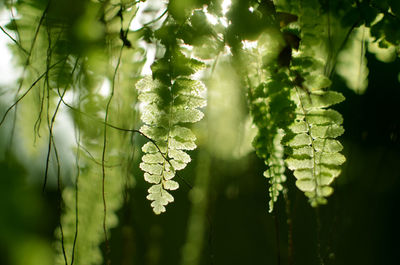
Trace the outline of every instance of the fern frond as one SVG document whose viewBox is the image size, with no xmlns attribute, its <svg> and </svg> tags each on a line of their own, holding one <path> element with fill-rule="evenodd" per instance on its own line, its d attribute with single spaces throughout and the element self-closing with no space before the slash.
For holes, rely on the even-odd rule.
<svg viewBox="0 0 400 265">
<path fill-rule="evenodd" d="M 269 194 L 270 198 L 269 207 L 269 212 L 273 211 L 274 202 L 276 202 L 280 193 L 283 189 L 282 183 L 286 181 L 284 155 L 284 149 L 281 143 L 284 133 L 283 127 L 285 129 L 293 122 L 295 106 L 290 98 L 289 81 L 288 76 L 282 72 L 277 74 L 272 75 L 267 82 L 262 84 L 251 93 L 251 103 L 253 119 L 258 128 L 259 132 L 253 142 L 254 147 L 258 156 L 263 159 L 268 168 L 264 173 L 264 176 L 269 179 Z"/>
<path fill-rule="evenodd" d="M 189 123 L 194 123 L 202 119 L 204 115 L 198 108 L 204 107 L 207 103 L 204 97 L 205 86 L 199 81 L 187 77 L 195 72 L 203 65 L 199 61 L 186 58 L 183 54 L 177 53 L 168 58 L 161 59 L 152 66 L 154 79 L 147 77 L 138 82 L 139 99 L 144 105 L 141 118 L 145 124 L 139 130 L 154 141 L 146 143 L 141 149 L 144 153 L 140 167 L 144 172 L 144 179 L 153 185 L 148 189 L 149 194 L 146 198 L 152 201 L 151 205 L 155 213 L 159 214 L 165 211 L 165 207 L 168 203 L 173 202 L 174 198 L 168 191 L 175 190 L 180 186 L 173 179 L 177 170 L 183 170 L 192 158 L 184 151 L 196 149 L 196 138 L 192 131 L 186 127 Z"/>
<path fill-rule="evenodd" d="M 281 143 L 282 138 L 284 134 L 282 130 L 278 130 L 278 132 L 275 136 L 273 140 L 273 144 L 270 152 L 270 157 L 267 161 L 267 165 L 270 167 L 264 172 L 264 176 L 269 179 L 269 185 L 270 183 L 269 192 L 270 199 L 269 206 L 269 212 L 273 211 L 274 204 L 277 200 L 280 193 L 283 189 L 282 183 L 286 181 L 285 169 L 286 169 L 283 157 L 284 155 L 284 149 Z"/>
<path fill-rule="evenodd" d="M 314 88 L 312 92 L 297 86 L 292 92 L 292 97 L 297 105 L 297 111 L 296 120 L 289 128 L 291 132 L 290 137 L 286 137 L 285 143 L 290 149 L 290 153 L 286 161 L 288 168 L 294 171 L 294 175 L 297 179 L 296 186 L 305 193 L 313 207 L 327 203 L 326 197 L 332 194 L 333 188 L 329 186 L 333 181 L 341 172 L 340 166 L 344 163 L 346 159 L 340 152 L 343 148 L 341 144 L 336 138 L 345 132 L 341 125 L 343 121 L 341 114 L 329 107 L 344 100 L 344 96 L 340 93 L 332 91 L 324 91 L 321 85 L 330 81 L 325 76 L 314 76 L 313 80 L 319 80 L 319 82 L 311 82 L 309 85 Z"/>
</svg>

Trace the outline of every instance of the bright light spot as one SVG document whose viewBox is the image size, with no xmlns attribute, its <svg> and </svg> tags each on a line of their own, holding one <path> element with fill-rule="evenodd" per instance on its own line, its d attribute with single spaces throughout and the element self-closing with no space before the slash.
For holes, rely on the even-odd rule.
<svg viewBox="0 0 400 265">
<path fill-rule="evenodd" d="M 208 21 L 213 25 L 219 24 L 218 23 L 218 18 L 215 16 L 207 12 L 207 10 L 204 11 L 206 12 L 204 12 L 206 16 Z"/>
<path fill-rule="evenodd" d="M 293 57 L 297 57 L 301 55 L 301 51 L 297 50 L 299 51 L 297 51 L 293 49 L 292 53 Z"/>
<path fill-rule="evenodd" d="M 193 51 L 193 46 L 186 44 L 181 44 L 180 46 L 184 49 L 190 52 Z"/>
<path fill-rule="evenodd" d="M 258 43 L 257 41 L 251 41 L 245 40 L 243 41 L 242 42 L 243 46 L 245 49 L 249 49 L 256 48 Z"/>
<path fill-rule="evenodd" d="M 141 74 L 143 76 L 152 74 L 151 67 L 152 63 L 154 62 L 156 53 L 156 49 L 155 45 L 149 45 L 147 46 L 146 57 L 146 61 L 144 65 L 143 66 Z"/>
<path fill-rule="evenodd" d="M 143 25 L 157 18 L 163 14 L 167 7 L 167 3 L 163 1 L 155 0 L 149 0 L 145 2 L 140 2 L 138 5 L 139 10 L 132 21 L 130 28 L 131 30 L 135 31 L 140 29 L 144 26 Z M 165 15 L 155 23 L 151 25 L 159 25 L 165 20 L 167 16 Z"/>
<path fill-rule="evenodd" d="M 12 59 L 12 55 L 7 45 L 13 42 L 2 32 L 0 32 L 0 59 L 1 57 L 0 64 L 0 86 L 9 86 L 16 82 L 19 71 L 13 67 Z M 0 12 L 0 23 L 4 29 L 6 24 L 10 21 L 10 15 L 5 11 L 2 12 Z M 12 33 L 13 32 L 8 32 L 15 38 Z"/>
<path fill-rule="evenodd" d="M 249 10 L 252 14 L 254 12 L 254 8 L 253 7 L 249 7 Z"/>
<path fill-rule="evenodd" d="M 137 107 L 137 111 L 138 109 L 140 113 L 144 113 L 145 112 L 145 108 L 147 105 L 147 103 L 140 102 L 140 103 L 136 105 Z"/>
<path fill-rule="evenodd" d="M 74 100 L 74 92 L 72 91 L 66 91 L 66 92 L 63 98 L 63 101 L 71 105 L 72 105 L 72 103 Z M 58 98 L 57 99 L 58 101 Z"/>
<path fill-rule="evenodd" d="M 228 22 L 226 18 L 224 17 L 222 18 L 220 18 L 220 22 L 226 29 L 228 26 Z"/>
<path fill-rule="evenodd" d="M 231 55 L 232 54 L 231 50 L 229 46 L 225 46 L 224 50 L 225 48 L 225 53 Z"/>
<path fill-rule="evenodd" d="M 99 92 L 103 97 L 108 97 L 110 95 L 111 89 L 111 84 L 109 80 L 108 79 L 104 79 L 104 80 Z"/>
<path fill-rule="evenodd" d="M 224 0 L 221 5 L 222 9 L 222 13 L 225 15 L 228 12 L 231 5 L 231 0 Z"/>
</svg>

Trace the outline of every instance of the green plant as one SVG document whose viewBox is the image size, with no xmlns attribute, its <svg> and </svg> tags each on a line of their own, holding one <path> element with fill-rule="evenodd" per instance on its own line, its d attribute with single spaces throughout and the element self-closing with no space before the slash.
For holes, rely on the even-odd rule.
<svg viewBox="0 0 400 265">
<path fill-rule="evenodd" d="M 17 87 L 5 93 L 13 99 L 1 118 L 0 125 L 12 124 L 12 138 L 15 128 L 21 129 L 21 137 L 46 149 L 43 190 L 47 187 L 49 176 L 55 176 L 60 196 L 60 224 L 56 234 L 59 241 L 57 264 L 99 264 L 103 261 L 99 246 L 104 240 L 106 260 L 109 253 L 109 232 L 118 222 L 116 212 L 124 202 L 123 192 L 134 185 L 139 177 L 132 165 L 139 154 L 144 179 L 152 184 L 147 196 L 156 215 L 166 211 L 166 205 L 174 200 L 173 193 L 180 186 L 174 177 L 192 160 L 190 150 L 196 149 L 196 139 L 210 150 L 218 147 L 204 142 L 214 136 L 195 124 L 206 115 L 206 123 L 212 125 L 212 107 L 206 109 L 206 99 L 212 97 L 212 91 L 206 91 L 205 84 L 212 87 L 215 76 L 223 71 L 218 67 L 223 66 L 238 80 L 239 96 L 247 105 L 237 118 L 240 124 L 251 118 L 257 134 L 252 142 L 255 151 L 265 164 L 264 176 L 269 180 L 269 209 L 272 213 L 281 192 L 287 193 L 286 179 L 295 177 L 298 190 L 303 191 L 313 208 L 327 203 L 327 199 L 333 192 L 332 183 L 339 176 L 346 159 L 341 153 L 343 146 L 338 138 L 344 133 L 342 114 L 331 108 L 345 100 L 341 92 L 331 90 L 335 68 L 353 90 L 362 93 L 367 85 L 366 47 L 384 61 L 396 60 L 400 50 L 399 18 L 400 6 L 396 0 L 375 1 L 347 0 L 336 1 L 322 0 L 233 1 L 228 10 L 221 7 L 229 1 L 209 0 L 174 0 L 164 3 L 153 1 L 82 1 L 26 0 L 4 2 L 3 7 L 12 13 L 11 21 L 2 31 L 13 41 L 12 50 L 23 69 Z M 74 161 L 69 161 L 74 174 L 63 168 L 68 159 L 58 151 L 59 143 L 54 131 L 61 109 L 67 110 L 75 131 Z M 244 137 L 234 145 L 246 145 L 250 140 Z M 357 74 L 347 74 L 357 66 Z M 151 76 L 145 73 L 151 63 Z M 243 133 L 247 128 L 234 126 Z M 142 153 L 136 150 L 140 143 Z M 345 60 L 353 55 L 355 60 Z"/>
</svg>

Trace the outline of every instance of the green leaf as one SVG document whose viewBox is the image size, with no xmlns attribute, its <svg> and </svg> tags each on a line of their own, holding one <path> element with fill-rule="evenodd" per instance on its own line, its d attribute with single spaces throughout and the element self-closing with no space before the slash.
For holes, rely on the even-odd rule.
<svg viewBox="0 0 400 265">
<path fill-rule="evenodd" d="M 169 150 L 170 149 L 181 150 L 193 150 L 197 147 L 195 143 L 192 141 L 185 141 L 184 139 L 180 138 L 170 138 L 168 145 Z"/>
<path fill-rule="evenodd" d="M 310 192 L 315 190 L 316 186 L 316 184 L 314 180 L 310 178 L 305 178 L 296 181 L 296 186 L 301 190 L 305 192 Z"/>
<path fill-rule="evenodd" d="M 309 129 L 307 123 L 304 121 L 296 121 L 291 125 L 290 124 L 289 128 L 291 131 L 291 132 L 296 134 L 303 133 L 307 133 Z"/>
<path fill-rule="evenodd" d="M 342 126 L 336 124 L 332 124 L 330 125 L 316 125 L 312 127 L 311 128 L 310 133 L 312 137 L 312 138 L 316 139 L 317 138 L 335 138 L 343 134 L 344 132 L 344 130 Z"/>
<path fill-rule="evenodd" d="M 185 56 L 173 44 L 165 34 L 173 34 L 176 28 L 168 27 L 157 32 L 158 38 L 163 38 L 162 42 L 168 47 L 164 57 L 153 63 L 152 68 L 154 81 L 147 76 L 137 83 L 137 88 L 139 92 L 138 98 L 141 102 L 142 106 L 141 120 L 145 123 L 139 130 L 153 141 L 145 144 L 141 149 L 144 153 L 140 167 L 144 172 L 145 181 L 156 185 L 151 186 L 147 198 L 152 201 L 153 211 L 157 214 L 166 211 L 165 207 L 168 203 L 173 201 L 173 196 L 164 190 L 175 190 L 180 186 L 173 179 L 176 171 L 184 169 L 191 160 L 190 156 L 182 150 L 194 150 L 196 146 L 195 142 L 196 138 L 192 131 L 185 126 L 189 123 L 195 123 L 202 119 L 204 115 L 198 108 L 206 106 L 205 93 L 205 86 L 199 81 L 188 78 L 205 65 L 201 62 Z"/>
<path fill-rule="evenodd" d="M 324 138 L 326 139 L 319 138 L 314 141 L 313 146 L 315 150 L 315 151 L 319 152 L 328 153 L 336 153 L 342 151 L 343 147 L 340 142 L 336 140 L 330 139 Z"/>
<path fill-rule="evenodd" d="M 162 178 L 162 176 L 160 175 L 153 175 L 146 172 L 145 174 L 144 172 L 144 178 L 147 182 L 151 183 L 158 184 L 161 182 Z"/>
<path fill-rule="evenodd" d="M 343 122 L 343 118 L 341 114 L 338 112 L 334 110 L 330 109 L 326 110 L 324 109 L 318 109 L 316 110 L 312 110 L 306 114 L 307 118 L 307 122 L 314 125 L 325 125 L 336 124 L 340 124 Z"/>
<path fill-rule="evenodd" d="M 309 95 L 305 96 L 304 95 L 302 99 L 303 107 L 307 110 L 325 108 L 341 102 L 345 99 L 343 95 L 340 93 L 332 91 L 314 91 Z"/>
<path fill-rule="evenodd" d="M 164 160 L 163 156 L 159 153 L 155 153 L 151 154 L 147 154 L 142 157 L 142 161 L 149 164 L 156 164 L 164 162 Z"/>
<path fill-rule="evenodd" d="M 161 165 L 157 164 L 150 164 L 143 162 L 139 165 L 142 170 L 149 173 L 150 174 L 157 175 L 161 175 L 163 171 L 163 167 Z"/>
<path fill-rule="evenodd" d="M 186 153 L 184 151 L 180 150 L 171 149 L 168 154 L 169 157 L 177 161 L 180 161 L 186 164 L 190 162 L 191 160 L 190 156 Z"/>
<path fill-rule="evenodd" d="M 298 147 L 310 145 L 312 141 L 309 135 L 305 133 L 302 133 L 295 135 L 293 139 L 292 139 L 286 143 L 289 146 L 294 147 Z"/>
<path fill-rule="evenodd" d="M 327 108 L 344 100 L 343 94 L 332 91 L 315 90 L 309 93 L 302 89 L 297 88 L 295 93 L 291 94 L 297 104 L 297 115 L 296 120 L 288 129 L 288 137 L 284 142 L 289 148 L 288 157 L 285 161 L 289 169 L 293 171 L 296 178 L 296 186 L 308 197 L 311 204 L 314 207 L 327 202 L 326 197 L 332 194 L 333 190 L 330 186 L 333 181 L 340 173 L 340 166 L 346 161 L 345 157 L 340 152 L 343 148 L 342 144 L 335 138 L 343 134 L 344 131 L 341 125 L 343 121 L 341 114 L 334 110 Z M 314 87 L 321 88 L 330 83 L 322 76 L 311 79 L 314 83 Z"/>
<path fill-rule="evenodd" d="M 179 188 L 179 184 L 176 182 L 172 180 L 167 180 L 163 183 L 164 189 L 169 190 L 175 190 Z"/>
<path fill-rule="evenodd" d="M 332 84 L 331 83 L 330 79 L 323 75 L 310 75 L 305 78 L 305 80 L 304 85 L 312 91 L 320 90 L 328 87 Z"/>
<path fill-rule="evenodd" d="M 303 159 L 289 158 L 285 160 L 287 164 L 289 169 L 293 170 L 302 169 L 312 169 L 314 166 L 313 161 L 310 159 Z"/>
</svg>

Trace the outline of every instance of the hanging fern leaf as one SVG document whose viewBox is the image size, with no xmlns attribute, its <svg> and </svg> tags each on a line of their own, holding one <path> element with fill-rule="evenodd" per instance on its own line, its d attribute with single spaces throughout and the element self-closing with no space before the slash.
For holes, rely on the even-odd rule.
<svg viewBox="0 0 400 265">
<path fill-rule="evenodd" d="M 345 161 L 345 157 L 340 152 L 343 148 L 340 142 L 335 139 L 343 133 L 344 131 L 341 125 L 343 121 L 341 114 L 334 110 L 327 108 L 340 102 L 344 100 L 343 94 L 333 91 L 325 91 L 318 85 L 329 81 L 323 76 L 315 76 L 315 80 L 322 80 L 326 79 L 328 81 L 311 83 L 315 89 L 311 92 L 297 87 L 292 94 L 293 99 L 297 104 L 297 114 L 296 121 L 289 127 L 291 132 L 291 138 L 287 137 L 285 143 L 290 149 L 290 153 L 286 161 L 288 168 L 294 171 L 294 175 L 297 179 L 296 186 L 304 192 L 309 199 L 312 206 L 326 203 L 326 197 L 332 194 L 333 190 L 330 185 L 333 181 L 341 172 L 340 167 Z"/>
<path fill-rule="evenodd" d="M 270 198 L 269 207 L 269 211 L 272 212 L 274 204 L 277 200 L 280 193 L 283 189 L 282 183 L 286 181 L 284 157 L 284 149 L 281 143 L 284 133 L 283 128 L 287 128 L 293 121 L 295 105 L 290 99 L 289 80 L 287 74 L 282 72 L 277 74 L 273 74 L 266 83 L 262 84 L 251 93 L 251 103 L 253 119 L 258 128 L 259 132 L 253 142 L 257 155 L 263 159 L 268 168 L 264 173 L 264 176 L 269 179 L 269 194 Z"/>
<path fill-rule="evenodd" d="M 154 141 L 146 143 L 141 149 L 144 153 L 140 167 L 144 172 L 144 179 L 153 185 L 148 189 L 149 194 L 146 198 L 152 201 L 151 205 L 155 213 L 159 214 L 165 211 L 165 206 L 174 200 L 172 195 L 168 191 L 175 190 L 180 186 L 173 179 L 177 170 L 183 170 L 191 160 L 185 150 L 192 150 L 196 148 L 195 142 L 196 138 L 192 131 L 185 126 L 190 123 L 195 123 L 203 118 L 203 113 L 198 109 L 207 105 L 204 97 L 205 87 L 200 81 L 193 80 L 188 77 L 202 67 L 202 63 L 196 60 L 187 58 L 182 54 L 178 52 L 157 61 L 152 67 L 154 80 L 150 77 L 143 78 L 137 85 L 139 92 L 139 99 L 144 105 L 141 118 L 145 124 L 139 130 Z"/>
<path fill-rule="evenodd" d="M 277 200 L 280 193 L 283 189 L 282 183 L 286 181 L 285 168 L 286 170 L 285 164 L 283 158 L 284 153 L 284 149 L 281 142 L 283 135 L 283 130 L 279 130 L 273 139 L 273 143 L 272 147 L 270 151 L 271 153 L 270 157 L 267 161 L 269 168 L 264 172 L 264 176 L 269 179 L 269 185 L 270 183 L 269 192 L 270 199 L 269 206 L 269 212 L 273 211 L 274 204 Z"/>
</svg>

